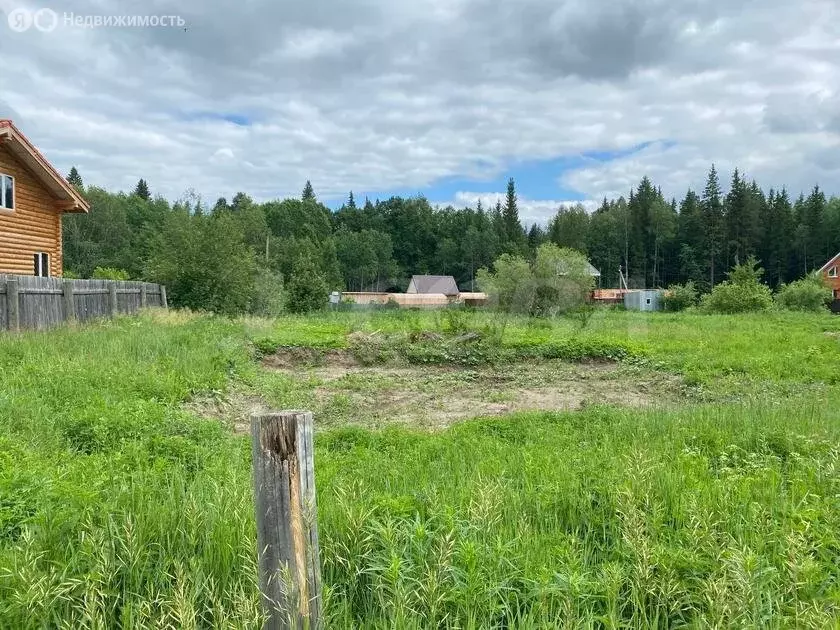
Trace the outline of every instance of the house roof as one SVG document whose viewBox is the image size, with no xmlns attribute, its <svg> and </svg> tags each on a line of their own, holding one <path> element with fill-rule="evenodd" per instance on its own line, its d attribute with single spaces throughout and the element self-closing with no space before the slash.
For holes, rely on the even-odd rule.
<svg viewBox="0 0 840 630">
<path fill-rule="evenodd" d="M 587 262 L 587 269 L 589 273 L 592 277 L 600 277 L 601 275 L 600 271 L 591 264 L 592 263 Z M 563 261 L 558 261 L 557 266 L 557 273 L 560 275 L 565 275 L 567 272 L 567 267 Z"/>
<path fill-rule="evenodd" d="M 443 294 L 449 296 L 460 294 L 456 282 L 453 276 L 419 275 L 414 275 L 411 280 L 417 293 L 430 294 Z"/>
<path fill-rule="evenodd" d="M 819 269 L 819 273 L 820 273 L 828 269 L 829 266 L 840 258 L 840 252 L 826 262 L 824 266 Z"/>
<path fill-rule="evenodd" d="M 85 213 L 89 211 L 89 204 L 75 188 L 66 181 L 19 129 L 18 130 L 10 119 L 0 119 L 0 145 L 5 147 L 28 168 L 59 201 L 55 209 L 61 212 L 78 212 Z"/>
</svg>

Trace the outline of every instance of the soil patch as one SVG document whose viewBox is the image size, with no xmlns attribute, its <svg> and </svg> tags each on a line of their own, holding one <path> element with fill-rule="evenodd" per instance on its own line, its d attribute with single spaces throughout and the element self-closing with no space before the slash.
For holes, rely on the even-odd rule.
<svg viewBox="0 0 840 630">
<path fill-rule="evenodd" d="M 359 364 L 351 352 L 340 349 L 323 349 L 304 347 L 287 347 L 279 349 L 275 352 L 262 358 L 261 363 L 267 369 L 290 369 L 294 367 L 320 366 L 351 367 Z"/>
<path fill-rule="evenodd" d="M 454 366 L 363 366 L 347 361 L 339 352 L 318 366 L 305 366 L 286 357 L 262 362 L 265 367 L 297 382 L 307 383 L 312 393 L 311 405 L 320 424 L 362 424 L 368 426 L 405 424 L 433 429 L 447 426 L 457 421 L 480 416 L 500 415 L 518 411 L 538 411 L 575 410 L 595 404 L 641 407 L 677 402 L 682 388 L 680 379 L 676 376 L 619 364 L 602 362 L 570 363 L 556 360 L 470 368 Z"/>
<path fill-rule="evenodd" d="M 233 392 L 226 395 L 213 395 L 197 397 L 184 405 L 185 409 L 198 416 L 218 420 L 231 429 L 234 433 L 245 434 L 250 432 L 250 415 L 270 411 L 271 407 L 264 399 L 258 396 Z"/>
</svg>

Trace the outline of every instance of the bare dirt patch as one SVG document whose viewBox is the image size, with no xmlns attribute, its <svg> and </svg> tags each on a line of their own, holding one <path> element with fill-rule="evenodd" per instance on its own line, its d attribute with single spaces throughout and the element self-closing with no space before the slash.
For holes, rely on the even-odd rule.
<svg viewBox="0 0 840 630">
<path fill-rule="evenodd" d="M 369 426 L 381 426 L 394 423 L 433 428 L 444 427 L 464 419 L 523 411 L 577 410 L 589 405 L 604 404 L 632 407 L 644 407 L 675 402 L 681 389 L 679 377 L 614 363 L 575 364 L 559 361 L 545 361 L 473 368 L 445 366 L 369 367 L 357 365 L 333 355 L 321 365 L 305 366 L 287 357 L 263 362 L 264 367 L 293 381 L 307 384 L 311 393 L 311 404 L 320 424 L 363 424 Z"/>
<path fill-rule="evenodd" d="M 349 351 L 338 349 L 323 349 L 304 347 L 288 347 L 279 349 L 274 353 L 264 356 L 261 361 L 262 366 L 269 369 L 289 369 L 296 367 L 314 366 L 347 368 L 357 366 L 358 362 Z"/>
<path fill-rule="evenodd" d="M 250 432 L 250 415 L 258 413 L 264 413 L 270 410 L 271 406 L 261 397 L 254 395 L 249 395 L 238 392 L 233 392 L 225 395 L 219 394 L 197 397 L 185 404 L 184 408 L 194 414 L 203 417 L 218 420 L 230 428 L 235 433 L 242 434 Z"/>
</svg>

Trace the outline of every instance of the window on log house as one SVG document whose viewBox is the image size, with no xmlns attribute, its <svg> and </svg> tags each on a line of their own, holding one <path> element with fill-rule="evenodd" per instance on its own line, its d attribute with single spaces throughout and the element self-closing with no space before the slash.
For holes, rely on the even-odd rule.
<svg viewBox="0 0 840 630">
<path fill-rule="evenodd" d="M 41 277 L 50 277 L 49 260 L 49 253 L 40 252 L 34 254 L 33 258 L 34 260 L 34 275 Z"/>
<path fill-rule="evenodd" d="M 14 210 L 14 177 L 0 173 L 0 208 L 11 210 Z"/>
</svg>

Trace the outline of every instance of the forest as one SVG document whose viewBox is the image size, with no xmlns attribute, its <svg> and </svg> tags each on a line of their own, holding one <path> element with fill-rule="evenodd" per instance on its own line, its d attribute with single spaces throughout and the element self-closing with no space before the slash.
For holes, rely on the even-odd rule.
<svg viewBox="0 0 840 630">
<path fill-rule="evenodd" d="M 209 205 L 192 190 L 174 203 L 152 194 L 149 184 L 141 178 L 134 191 L 114 193 L 85 184 L 74 166 L 67 179 L 81 190 L 91 204 L 91 214 L 64 216 L 65 275 L 81 277 L 110 273 L 167 284 L 174 305 L 227 313 L 251 312 L 272 315 L 288 309 L 307 310 L 323 305 L 323 296 L 330 290 L 404 290 L 409 276 L 416 273 L 452 274 L 462 289 L 473 289 L 478 270 L 490 267 L 503 252 L 532 259 L 540 244 L 548 242 L 582 251 L 602 273 L 601 287 L 619 287 L 619 267 L 625 272 L 630 288 L 661 287 L 691 281 L 703 292 L 721 282 L 733 266 L 755 256 L 764 272 L 764 281 L 774 289 L 820 267 L 840 249 L 840 198 L 827 198 L 819 186 L 794 198 L 784 187 L 765 189 L 736 169 L 726 191 L 713 165 L 702 191 L 688 190 L 681 200 L 665 198 L 660 187 L 645 176 L 626 198 L 604 199 L 595 212 L 587 212 L 582 204 L 560 207 L 546 226 L 521 224 L 515 182 L 510 180 L 505 198 L 492 207 L 455 208 L 434 206 L 421 196 L 357 201 L 352 192 L 337 211 L 319 202 L 312 184 L 307 181 L 300 198 L 257 202 L 242 191 Z"/>
</svg>

